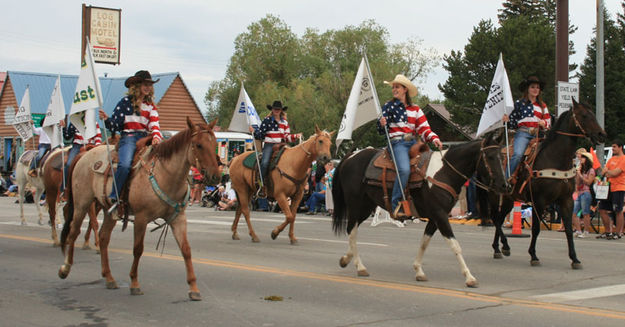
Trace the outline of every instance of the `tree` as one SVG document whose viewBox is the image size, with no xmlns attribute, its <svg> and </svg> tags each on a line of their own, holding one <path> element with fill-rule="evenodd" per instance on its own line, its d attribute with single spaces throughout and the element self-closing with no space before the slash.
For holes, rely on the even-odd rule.
<svg viewBox="0 0 625 327">
<path fill-rule="evenodd" d="M 439 56 L 431 49 L 422 49 L 422 40 L 410 39 L 400 44 L 390 44 L 388 31 L 370 19 L 357 26 L 348 26 L 339 30 L 329 30 L 322 33 L 314 29 L 307 29 L 300 39 L 292 32 L 287 24 L 275 16 L 268 15 L 259 21 L 249 25 L 246 32 L 238 35 L 235 41 L 235 50 L 223 80 L 211 83 L 205 97 L 210 119 L 219 118 L 220 127 L 228 127 L 239 93 L 240 81 L 244 82 L 247 90 L 261 117 L 268 115 L 264 105 L 278 99 L 290 108 L 287 112 L 292 131 L 312 135 L 316 125 L 323 129 L 337 130 L 340 123 L 363 52 L 367 53 L 375 83 L 381 102 L 391 97 L 390 88 L 381 82 L 392 79 L 396 74 L 401 73 L 414 79 L 417 84 L 424 81 L 426 76 L 438 64 Z M 379 146 L 386 142 L 378 135 L 374 126 L 366 125 L 354 133 L 354 147 Z"/>
<path fill-rule="evenodd" d="M 625 124 L 625 49 L 622 48 L 625 43 L 625 26 L 623 19 L 625 17 L 622 13 L 618 15 L 618 23 L 609 18 L 608 12 L 604 12 L 604 71 L 605 129 L 608 136 L 608 143 L 616 138 L 625 139 L 625 131 L 623 127 Z M 596 104 L 596 49 L 597 41 L 594 37 L 587 47 L 586 56 L 578 74 L 580 86 L 580 98 L 582 102 L 592 105 Z M 624 13 L 625 11 L 625 1 L 622 5 Z"/>
</svg>

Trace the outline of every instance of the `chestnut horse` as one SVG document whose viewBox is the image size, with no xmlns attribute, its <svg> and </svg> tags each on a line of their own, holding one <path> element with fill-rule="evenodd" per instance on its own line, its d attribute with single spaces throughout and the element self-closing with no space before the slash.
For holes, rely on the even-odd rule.
<svg viewBox="0 0 625 327">
<path fill-rule="evenodd" d="M 128 204 L 127 208 L 134 217 L 134 258 L 130 273 L 130 295 L 143 295 L 138 280 L 138 266 L 144 247 L 144 241 L 147 224 L 159 218 L 164 218 L 171 229 L 184 259 L 186 271 L 186 279 L 189 286 L 189 296 L 191 300 L 201 300 L 201 296 L 198 288 L 191 258 L 191 250 L 187 237 L 187 220 L 185 212 L 189 194 L 189 188 L 187 177 L 191 164 L 200 169 L 207 184 L 216 183 L 220 176 L 217 158 L 215 154 L 217 143 L 213 130 L 216 120 L 209 124 L 201 123 L 195 124 L 187 117 L 187 128 L 166 141 L 152 147 L 152 151 L 141 157 L 138 164 L 134 167 L 129 180 Z M 58 273 L 60 278 L 67 278 L 73 263 L 74 242 L 80 232 L 80 227 L 86 213 L 94 199 L 105 208 L 109 206 L 107 197 L 112 187 L 112 178 L 108 178 L 100 169 L 107 160 L 107 146 L 101 146 L 88 151 L 74 166 L 71 175 L 68 203 L 64 212 L 66 220 L 61 236 L 61 248 L 66 257 Z M 108 249 L 111 233 L 117 221 L 105 210 L 104 219 L 99 234 L 102 275 L 106 280 L 106 286 L 109 290 L 119 288 L 110 271 Z"/>
<path fill-rule="evenodd" d="M 307 181 L 308 171 L 313 161 L 324 162 L 331 158 L 330 148 L 333 132 L 322 131 L 315 125 L 315 133 L 306 141 L 294 147 L 285 149 L 275 169 L 271 170 L 268 175 L 273 184 L 273 193 L 268 195 L 276 199 L 285 216 L 285 221 L 272 230 L 271 237 L 275 240 L 279 233 L 283 231 L 286 226 L 290 224 L 289 233 L 290 243 L 294 245 L 298 243 L 294 235 L 294 224 L 298 206 L 303 196 L 304 185 Z M 245 217 L 249 232 L 253 242 L 260 242 L 253 228 L 250 219 L 249 203 L 252 195 L 256 190 L 253 170 L 243 166 L 243 162 L 252 152 L 250 151 L 237 156 L 231 161 L 229 170 L 232 186 L 237 194 L 239 205 L 231 228 L 233 240 L 240 240 L 236 229 L 242 212 Z M 289 197 L 291 202 L 289 205 Z"/>
</svg>

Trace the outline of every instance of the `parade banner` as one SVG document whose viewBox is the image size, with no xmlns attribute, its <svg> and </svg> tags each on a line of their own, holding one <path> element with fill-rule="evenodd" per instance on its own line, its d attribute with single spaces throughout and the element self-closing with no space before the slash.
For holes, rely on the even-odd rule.
<svg viewBox="0 0 625 327">
<path fill-rule="evenodd" d="M 336 140 L 337 149 L 344 140 L 351 140 L 353 130 L 378 117 L 381 113 L 379 101 L 366 56 L 362 59 L 351 90 L 346 107 L 339 129 Z"/>
<path fill-rule="evenodd" d="M 19 107 L 12 123 L 17 132 L 24 142 L 31 138 L 33 135 L 33 127 L 31 121 L 31 107 L 30 102 L 29 87 L 27 87 Z"/>
<path fill-rule="evenodd" d="M 477 131 L 476 137 L 480 137 L 483 134 L 498 128 L 503 127 L 502 119 L 504 114 L 510 114 L 514 108 L 514 104 L 508 78 L 504 65 L 502 57 L 502 54 L 500 54 L 494 77 L 492 81 L 490 89 L 482 114 Z"/>
<path fill-rule="evenodd" d="M 238 100 L 234 112 L 233 116 L 228 129 L 231 131 L 233 131 L 245 133 L 249 133 L 249 126 L 253 126 L 258 128 L 262 122 L 242 83 L 241 88 Z"/>
<path fill-rule="evenodd" d="M 42 126 L 43 130 L 50 139 L 52 148 L 62 144 L 62 133 L 59 124 L 65 117 L 65 109 L 61 89 L 60 80 L 60 76 L 58 76 L 52 93 L 48 108 L 47 108 L 45 120 Z"/>
<path fill-rule="evenodd" d="M 85 139 L 89 139 L 97 134 L 96 121 L 97 110 L 102 102 L 100 84 L 95 72 L 94 64 L 89 43 L 87 39 L 87 47 L 85 55 L 85 59 L 82 63 L 81 70 L 77 84 L 70 112 L 69 120 L 77 129 L 81 133 Z"/>
</svg>

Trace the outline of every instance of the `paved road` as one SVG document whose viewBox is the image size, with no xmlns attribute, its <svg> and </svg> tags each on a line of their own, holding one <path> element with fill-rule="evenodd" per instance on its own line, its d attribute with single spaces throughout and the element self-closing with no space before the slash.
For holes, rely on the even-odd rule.
<svg viewBox="0 0 625 327">
<path fill-rule="evenodd" d="M 254 212 L 253 222 L 262 243 L 251 243 L 244 222 L 239 227 L 241 241 L 232 241 L 229 231 L 233 213 L 216 212 L 205 208 L 192 207 L 188 209 L 190 242 L 203 302 L 188 302 L 183 263 L 173 237 L 169 234 L 162 254 L 154 248 L 159 237 L 154 233 L 148 235 L 139 273 L 143 296 L 130 296 L 128 274 L 132 260 L 132 229 L 122 233 L 119 225 L 114 232 L 111 247 L 111 269 L 120 286 L 119 290 L 106 290 L 100 275 L 99 257 L 94 250 L 77 250 L 71 274 L 65 281 L 57 278 L 57 271 L 63 260 L 60 250 L 51 246 L 49 226 L 37 226 L 34 204 L 26 207 L 28 226 L 19 226 L 19 208 L 12 198 L 0 198 L 0 315 L 3 326 L 342 326 L 594 326 L 623 326 L 625 322 L 625 240 L 613 241 L 583 239 L 576 242 L 579 257 L 585 266 L 583 270 L 571 270 L 563 233 L 544 231 L 539 239 L 538 254 L 544 265 L 530 268 L 527 252 L 529 238 L 511 240 L 513 255 L 502 260 L 492 260 L 491 242 L 494 229 L 473 226 L 453 225 L 468 265 L 481 284 L 477 289 L 466 288 L 455 258 L 447 245 L 437 233 L 426 252 L 424 269 L 429 278 L 429 282 L 415 282 L 412 264 L 425 223 L 409 224 L 403 229 L 386 223 L 374 228 L 365 221 L 359 234 L 361 256 L 371 275 L 367 278 L 357 277 L 353 264 L 342 270 L 337 259 L 346 252 L 346 237 L 332 234 L 330 218 L 323 216 L 298 216 L 295 233 L 301 243 L 291 247 L 284 232 L 275 240 L 270 240 L 269 233 L 283 218 L 278 214 Z M 283 301 L 265 301 L 268 296 L 281 296 Z"/>
</svg>

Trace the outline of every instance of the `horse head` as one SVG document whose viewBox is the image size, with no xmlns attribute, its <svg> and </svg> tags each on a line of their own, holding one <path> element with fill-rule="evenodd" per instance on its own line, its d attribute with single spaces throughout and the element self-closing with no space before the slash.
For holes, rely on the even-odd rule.
<svg viewBox="0 0 625 327">
<path fill-rule="evenodd" d="M 505 177 L 502 161 L 501 148 L 501 141 L 495 133 L 488 133 L 486 137 L 482 141 L 480 147 L 480 156 L 478 160 L 477 171 L 477 175 L 480 176 L 483 181 L 487 180 L 487 187 L 498 193 L 509 193 L 511 188 Z M 483 164 L 479 163 L 483 160 Z"/>
<path fill-rule="evenodd" d="M 572 99 L 573 103 L 572 113 L 573 123 L 576 125 L 572 128 L 577 130 L 586 137 L 590 138 L 594 145 L 595 144 L 604 143 L 607 137 L 607 135 L 603 128 L 599 125 L 596 119 L 595 114 L 591 111 L 590 107 L 584 104 L 579 103 L 574 99 Z"/>
<path fill-rule="evenodd" d="M 206 184 L 213 185 L 218 183 L 220 179 L 220 174 L 218 157 L 214 154 L 217 147 L 217 141 L 213 129 L 217 122 L 217 118 L 209 124 L 203 123 L 194 124 L 187 116 L 187 124 L 191 132 L 191 146 L 188 155 L 189 162 L 197 168 L 201 172 L 204 177 L 204 181 Z"/>
<path fill-rule="evenodd" d="M 315 124 L 315 135 L 311 136 L 311 139 L 314 139 L 314 143 L 310 152 L 315 156 L 317 161 L 324 163 L 331 159 L 331 153 L 330 148 L 332 143 L 331 141 L 332 137 L 335 132 L 329 132 L 319 129 Z"/>
</svg>

